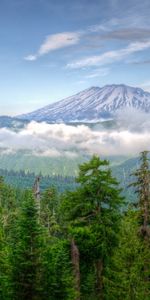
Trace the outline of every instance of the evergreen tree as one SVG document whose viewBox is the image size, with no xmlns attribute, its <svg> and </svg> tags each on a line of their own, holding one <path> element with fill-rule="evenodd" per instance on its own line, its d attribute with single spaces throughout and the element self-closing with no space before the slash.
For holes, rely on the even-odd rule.
<svg viewBox="0 0 150 300">
<path fill-rule="evenodd" d="M 112 299 L 139 300 L 149 300 L 150 298 L 150 227 L 150 171 L 149 166 L 148 151 L 141 152 L 140 161 L 140 165 L 138 169 L 131 175 L 135 175 L 136 181 L 131 184 L 135 189 L 135 193 L 138 195 L 137 199 L 136 208 L 129 210 L 126 216 L 124 217 L 120 231 L 119 247 L 116 250 L 116 252 L 113 258 L 112 270 L 109 270 L 109 274 L 112 275 L 108 287 L 112 292 Z"/>
<path fill-rule="evenodd" d="M 146 240 L 150 238 L 150 171 L 148 155 L 148 151 L 143 151 L 140 158 L 141 164 L 140 166 L 133 175 L 135 175 L 137 179 L 132 185 L 137 188 L 136 189 L 136 193 L 138 194 L 138 205 L 137 205 L 139 212 L 139 217 L 141 236 Z"/>
<path fill-rule="evenodd" d="M 2 177 L 0 177 L 0 299 L 4 300 L 9 299 L 11 299 L 10 275 L 11 271 L 11 265 L 9 260 L 11 240 L 11 235 L 12 229 L 14 222 L 16 213 L 15 192 L 12 188 L 6 185 Z"/>
<path fill-rule="evenodd" d="M 42 299 L 39 297 L 41 290 L 40 281 L 41 263 L 42 237 L 42 233 L 41 228 L 38 222 L 38 212 L 32 192 L 26 191 L 24 195 L 24 199 L 18 219 L 16 223 L 15 233 L 14 240 L 12 246 L 12 278 L 13 294 L 12 299 L 16 300 L 35 299 Z"/>
<path fill-rule="evenodd" d="M 3 219 L 2 208 L 0 208 L 0 299 L 3 300 L 10 300 L 10 267 L 11 267 L 9 263 L 9 253 L 10 249 L 9 248 L 9 244 L 7 241 L 3 224 Z"/>
<path fill-rule="evenodd" d="M 95 155 L 88 161 L 80 166 L 75 190 L 59 196 L 54 188 L 50 187 L 40 194 L 40 204 L 31 191 L 17 191 L 4 183 L 3 178 L 0 177 L 0 299 L 5 300 L 46 300 L 53 300 L 57 299 L 70 300 L 150 300 L 150 294 L 150 176 L 148 152 L 141 152 L 141 164 L 134 174 L 136 179 L 133 184 L 138 196 L 136 207 L 131 207 L 127 212 L 122 208 L 123 202 L 117 180 L 112 176 L 107 160 L 101 160 Z M 39 192 L 39 184 L 35 191 Z"/>
<path fill-rule="evenodd" d="M 63 238 L 51 238 L 47 243 L 44 254 L 44 270 L 42 278 L 42 284 L 43 290 L 41 299 L 46 300 L 44 299 L 51 300 L 61 299 L 64 300 L 75 300 L 76 298 L 76 293 L 74 288 L 74 284 L 72 272 L 72 267 L 70 259 L 70 246 L 67 240 Z"/>
<path fill-rule="evenodd" d="M 144 262 L 146 258 L 150 257 L 149 250 L 142 242 L 137 233 L 139 228 L 138 221 L 138 212 L 130 208 L 123 218 L 121 224 L 119 234 L 119 244 L 114 254 L 112 259 L 111 264 L 108 269 L 109 279 L 107 285 L 108 300 L 142 300 L 146 300 L 150 299 L 150 296 L 148 284 L 145 282 L 144 269 Z"/>
<path fill-rule="evenodd" d="M 145 281 L 147 284 L 148 291 L 147 289 L 148 296 L 150 292 L 149 284 L 150 286 L 150 257 L 147 252 L 150 247 L 150 168 L 149 164 L 148 151 L 142 151 L 140 157 L 140 162 L 141 162 L 140 166 L 136 171 L 134 174 L 137 179 L 132 185 L 137 188 L 135 192 L 138 194 L 138 200 L 137 204 L 138 212 L 138 218 L 139 228 L 138 233 L 140 236 L 144 249 L 145 257 L 143 257 L 144 261 L 144 265 L 143 270 L 145 278 Z"/>
<path fill-rule="evenodd" d="M 87 277 L 81 273 L 81 299 L 104 299 L 106 294 L 105 288 L 106 274 L 106 267 L 109 263 L 109 261 L 114 249 L 117 245 L 118 240 L 117 235 L 121 213 L 120 212 L 120 207 L 123 199 L 120 195 L 120 190 L 117 181 L 112 177 L 110 169 L 108 168 L 109 164 L 107 160 L 100 160 L 97 156 L 93 156 L 89 162 L 85 163 L 79 167 L 79 174 L 77 181 L 81 186 L 74 192 L 70 192 L 65 195 L 62 202 L 61 213 L 64 217 L 65 223 L 71 240 L 78 249 L 79 253 L 79 256 L 77 260 L 77 264 L 80 264 L 80 270 L 84 269 L 84 273 L 87 272 Z M 76 282 L 80 282 L 80 274 L 76 270 L 78 269 L 78 265 L 76 265 L 75 271 L 76 277 Z M 86 282 L 92 282 L 95 281 L 95 287 L 87 287 Z M 93 278 L 89 279 L 89 270 L 92 270 L 94 279 Z M 84 278 L 84 284 L 82 279 L 82 278 Z"/>
</svg>

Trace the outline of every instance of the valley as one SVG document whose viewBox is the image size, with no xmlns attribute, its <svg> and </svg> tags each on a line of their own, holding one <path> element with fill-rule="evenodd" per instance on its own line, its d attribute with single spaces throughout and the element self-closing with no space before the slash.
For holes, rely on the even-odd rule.
<svg viewBox="0 0 150 300">
<path fill-rule="evenodd" d="M 112 85 L 101 87 L 92 87 L 68 98 L 49 105 L 34 112 L 14 117 L 0 116 L 0 169 L 8 172 L 6 178 L 7 182 L 13 184 L 12 176 L 10 176 L 12 169 L 15 173 L 14 178 L 19 178 L 20 172 L 23 172 L 25 182 L 32 182 L 29 184 L 30 188 L 34 180 L 27 174 L 42 175 L 47 186 L 48 182 L 46 176 L 52 177 L 58 186 L 55 176 L 75 178 L 78 174 L 78 166 L 82 163 L 88 161 L 93 153 L 97 154 L 103 159 L 105 158 L 109 160 L 113 173 L 121 184 L 126 194 L 128 193 L 129 175 L 137 167 L 137 158 L 139 151 L 132 150 L 132 140 L 137 135 L 137 148 L 138 146 L 138 140 L 150 127 L 149 117 L 150 107 L 150 93 L 146 92 L 139 88 L 130 87 L 122 84 L 123 85 Z M 18 181 L 18 187 L 22 187 L 21 180 L 14 179 L 15 186 Z M 124 134 L 124 140 L 120 140 Z M 135 117 L 137 113 L 138 121 Z M 7 138 L 3 139 L 6 134 Z M 145 149 L 141 147 L 141 151 Z M 28 184 L 23 185 L 28 187 Z"/>
</svg>

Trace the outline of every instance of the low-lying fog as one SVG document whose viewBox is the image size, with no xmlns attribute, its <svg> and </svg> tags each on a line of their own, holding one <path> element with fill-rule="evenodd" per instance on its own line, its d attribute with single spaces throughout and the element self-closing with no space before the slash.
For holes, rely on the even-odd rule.
<svg viewBox="0 0 150 300">
<path fill-rule="evenodd" d="M 6 149 L 5 153 L 15 152 L 22 149 L 29 150 L 35 155 L 54 157 L 62 156 L 75 157 L 79 154 L 94 154 L 92 153 L 103 155 L 137 155 L 141 150 L 150 150 L 150 115 L 131 110 L 118 114 L 116 119 L 117 124 L 115 128 L 106 129 L 98 125 L 91 129 L 88 125 L 77 125 L 77 126 L 62 124 L 48 124 L 44 122 L 40 123 L 32 121 L 23 129 L 17 132 L 10 129 L 4 128 L 0 128 L 0 149 Z"/>
</svg>

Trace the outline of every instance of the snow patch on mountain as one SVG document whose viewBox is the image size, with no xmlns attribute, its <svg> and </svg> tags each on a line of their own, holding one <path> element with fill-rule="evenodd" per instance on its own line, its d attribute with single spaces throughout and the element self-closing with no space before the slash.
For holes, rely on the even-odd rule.
<svg viewBox="0 0 150 300">
<path fill-rule="evenodd" d="M 90 122 L 94 120 L 99 121 L 105 119 L 109 119 L 114 117 L 118 111 L 124 110 L 127 108 L 135 109 L 139 111 L 149 113 L 150 111 L 150 93 L 145 91 L 140 88 L 136 88 L 128 86 L 122 84 L 118 85 L 112 84 L 114 85 L 107 85 L 103 87 L 92 87 L 81 92 L 77 94 L 42 108 L 30 113 L 19 116 L 19 118 L 28 120 L 43 121 L 55 123 L 70 122 L 82 122 L 85 120 Z"/>
</svg>

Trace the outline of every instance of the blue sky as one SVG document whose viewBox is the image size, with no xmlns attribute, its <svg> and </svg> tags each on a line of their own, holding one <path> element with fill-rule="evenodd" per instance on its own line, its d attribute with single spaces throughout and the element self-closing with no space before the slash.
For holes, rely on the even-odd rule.
<svg viewBox="0 0 150 300">
<path fill-rule="evenodd" d="M 50 103 L 66 97 L 91 86 L 102 86 L 106 84 L 118 83 L 122 83 L 134 86 L 138 86 L 150 91 L 150 20 L 149 16 L 150 8 L 150 0 L 104 0 L 75 0 L 0 0 L 0 114 L 14 115 L 34 110 Z"/>
</svg>

